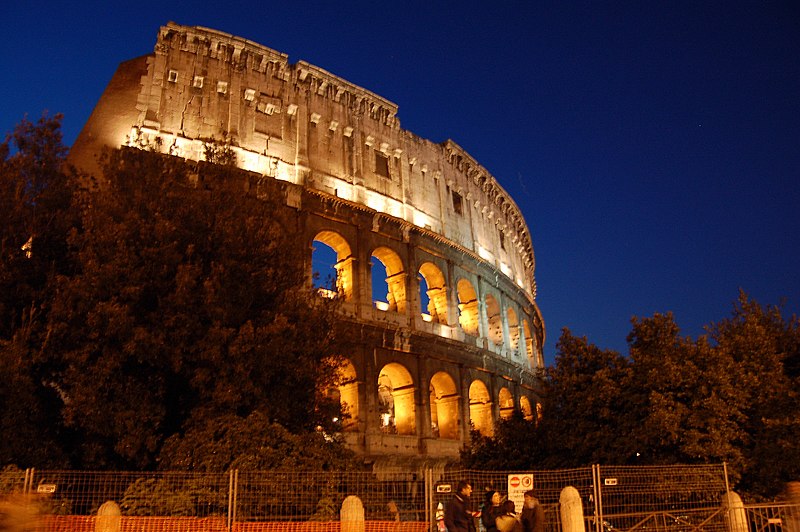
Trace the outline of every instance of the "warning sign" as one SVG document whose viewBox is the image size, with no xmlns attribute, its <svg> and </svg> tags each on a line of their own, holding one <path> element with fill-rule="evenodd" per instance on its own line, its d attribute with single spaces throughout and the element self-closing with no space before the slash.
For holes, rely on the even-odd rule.
<svg viewBox="0 0 800 532">
<path fill-rule="evenodd" d="M 524 499 L 524 492 L 533 488 L 533 474 L 508 474 L 508 499 L 514 501 L 515 505 L 515 511 L 519 514 L 522 510 Z"/>
</svg>

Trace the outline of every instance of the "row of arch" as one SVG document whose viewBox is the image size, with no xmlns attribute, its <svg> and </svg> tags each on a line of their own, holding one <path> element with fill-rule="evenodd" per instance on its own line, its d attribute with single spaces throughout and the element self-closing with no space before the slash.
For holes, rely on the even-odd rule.
<svg viewBox="0 0 800 532">
<path fill-rule="evenodd" d="M 340 383 L 336 391 L 345 417 L 342 422 L 343 431 L 358 431 L 359 421 L 366 421 L 368 426 L 376 423 L 382 433 L 413 436 L 417 435 L 416 387 L 410 372 L 400 363 L 392 362 L 383 366 L 378 373 L 377 380 L 366 389 L 376 394 L 376 418 L 371 421 L 364 419 L 364 409 L 361 404 L 355 367 L 349 361 L 340 371 Z M 494 406 L 495 400 L 491 395 L 485 382 L 479 379 L 472 380 L 469 385 L 466 405 L 462 404 L 461 395 L 455 381 L 447 371 L 438 371 L 430 379 L 428 386 L 428 403 L 430 411 L 430 437 L 443 439 L 458 440 L 465 436 L 462 432 L 462 407 L 467 406 L 468 423 L 482 434 L 488 436 L 493 436 L 496 418 Z M 541 414 L 541 406 L 538 402 L 533 406 L 528 396 L 520 395 L 517 403 L 512 392 L 506 387 L 501 387 L 496 395 L 499 419 L 507 419 L 518 409 L 526 420 L 538 419 Z"/>
<path fill-rule="evenodd" d="M 509 351 L 522 357 L 527 356 L 531 368 L 541 367 L 542 363 L 535 335 L 529 318 L 515 308 L 515 303 L 507 297 L 486 292 L 481 300 L 472 282 L 465 277 L 459 277 L 455 283 L 455 308 L 452 313 L 448 281 L 441 268 L 431 261 L 424 261 L 417 271 L 417 286 L 419 290 L 419 313 L 424 321 L 454 327 L 458 326 L 467 336 L 486 338 L 497 347 L 506 347 Z M 323 230 L 314 237 L 312 248 L 312 263 L 318 288 L 332 295 L 339 295 L 348 301 L 355 300 L 353 257 L 350 246 L 345 238 L 335 231 Z M 372 300 L 377 309 L 390 312 L 406 313 L 409 299 L 406 291 L 408 286 L 406 269 L 398 253 L 386 246 L 378 246 L 371 253 L 370 275 Z"/>
</svg>

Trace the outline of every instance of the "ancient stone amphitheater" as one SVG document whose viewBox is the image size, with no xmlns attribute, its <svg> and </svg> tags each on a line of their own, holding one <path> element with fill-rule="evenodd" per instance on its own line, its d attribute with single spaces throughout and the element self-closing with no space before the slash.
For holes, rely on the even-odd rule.
<svg viewBox="0 0 800 532">
<path fill-rule="evenodd" d="M 72 162 L 86 170 L 97 171 L 96 156 L 103 146 L 158 146 L 163 152 L 191 160 L 203 160 L 208 139 L 231 142 L 241 168 L 286 183 L 286 205 L 295 212 L 309 256 L 308 271 L 330 267 L 334 284 L 331 293 L 343 298 L 341 326 L 351 343 L 343 383 L 337 392 L 350 415 L 341 426 L 349 446 L 366 457 L 421 456 L 427 459 L 454 457 L 469 438 L 470 427 L 491 435 L 498 419 L 510 416 L 516 408 L 531 420 L 539 411 L 537 370 L 543 367 L 544 324 L 535 300 L 534 257 L 530 234 L 519 208 L 491 174 L 453 141 L 434 143 L 401 129 L 394 103 L 306 62 L 289 63 L 286 54 L 219 31 L 170 23 L 160 29 L 153 53 L 121 64 L 72 149 Z"/>
</svg>

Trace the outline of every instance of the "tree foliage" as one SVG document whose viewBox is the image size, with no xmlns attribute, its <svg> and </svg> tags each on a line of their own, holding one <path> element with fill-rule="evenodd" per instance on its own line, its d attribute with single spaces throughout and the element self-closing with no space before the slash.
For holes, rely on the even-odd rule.
<svg viewBox="0 0 800 532">
<path fill-rule="evenodd" d="M 730 317 L 708 326 L 705 334 L 696 339 L 682 337 L 672 314 L 657 314 L 648 318 L 633 318 L 628 356 L 599 348 L 565 329 L 557 345 L 555 365 L 548 369 L 543 388 L 543 418 L 536 428 L 516 428 L 509 434 L 509 425 L 501 424 L 492 439 L 473 433 L 472 445 L 461 456 L 467 466 L 485 469 L 508 469 L 588 466 L 595 463 L 633 465 L 713 463 L 727 462 L 731 479 L 742 492 L 755 497 L 774 497 L 787 481 L 800 477 L 800 404 L 797 362 L 800 352 L 800 331 L 797 319 L 785 320 L 778 307 L 762 307 L 742 293 Z"/>
<path fill-rule="evenodd" d="M 42 455 L 67 458 L 72 467 L 103 468 L 153 468 L 166 440 L 196 426 L 199 419 L 247 418 L 255 411 L 270 423 L 294 433 L 313 433 L 318 426 L 331 431 L 338 404 L 326 395 L 336 375 L 332 301 L 314 296 L 303 266 L 307 250 L 297 244 L 297 228 L 285 214 L 279 183 L 268 189 L 249 174 L 214 164 L 195 165 L 158 153 L 128 149 L 110 151 L 105 158 L 103 176 L 91 187 L 81 188 L 73 172 L 66 170 L 57 119 L 44 119 L 36 126 L 24 122 L 15 134 L 16 153 L 3 144 L 2 187 L 17 195 L 4 208 L 1 283 L 11 289 L 2 294 L 2 374 L 3 428 L 26 427 L 25 410 L 31 408 L 54 433 L 34 444 L 35 452 L 5 442 L 0 445 L 0 458 L 26 465 L 49 465 Z M 22 248 L 30 235 L 34 236 L 31 257 Z"/>
</svg>

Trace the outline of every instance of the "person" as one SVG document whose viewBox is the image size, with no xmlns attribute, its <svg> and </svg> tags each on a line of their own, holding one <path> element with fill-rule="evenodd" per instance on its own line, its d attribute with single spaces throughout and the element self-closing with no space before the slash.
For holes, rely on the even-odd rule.
<svg viewBox="0 0 800 532">
<path fill-rule="evenodd" d="M 523 532 L 544 532 L 544 509 L 533 490 L 528 490 L 523 494 L 524 500 L 521 515 L 521 520 Z"/>
<path fill-rule="evenodd" d="M 496 528 L 498 532 L 522 532 L 522 526 L 520 521 L 515 512 L 515 504 L 513 500 L 506 500 L 502 506 L 502 513 L 496 519 Z"/>
<path fill-rule="evenodd" d="M 457 493 L 447 505 L 445 511 L 444 521 L 448 532 L 476 532 L 474 518 L 480 514 L 472 511 L 471 500 L 472 487 L 470 483 L 462 479 L 457 485 Z"/>
<path fill-rule="evenodd" d="M 487 532 L 497 532 L 496 519 L 502 513 L 500 502 L 501 502 L 501 494 L 498 492 L 490 489 L 486 494 L 484 505 L 481 514 L 481 521 L 484 527 Z"/>
</svg>

